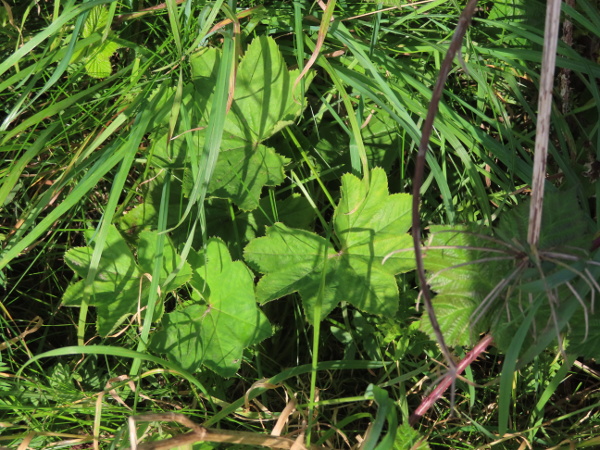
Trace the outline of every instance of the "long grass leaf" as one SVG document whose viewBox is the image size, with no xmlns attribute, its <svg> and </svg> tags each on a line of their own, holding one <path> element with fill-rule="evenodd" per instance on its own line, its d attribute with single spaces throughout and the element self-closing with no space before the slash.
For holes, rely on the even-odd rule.
<svg viewBox="0 0 600 450">
<path fill-rule="evenodd" d="M 134 123 L 128 140 L 123 146 L 123 158 L 118 172 L 113 181 L 110 195 L 96 236 L 94 249 L 90 261 L 90 268 L 85 281 L 85 288 L 90 297 L 84 296 L 80 309 L 80 314 L 78 324 L 78 344 L 83 345 L 85 341 L 85 333 L 87 313 L 89 304 L 87 298 L 93 298 L 94 293 L 91 289 L 97 274 L 100 260 L 105 244 L 108 231 L 113 219 L 121 194 L 140 144 L 155 113 L 155 106 L 162 96 L 157 94 L 147 106 L 143 106 L 141 111 Z M 158 275 L 151 281 L 158 283 Z M 163 85 L 160 89 L 164 89 L 167 85 Z"/>
<path fill-rule="evenodd" d="M 19 159 L 17 162 L 11 165 L 8 175 L 4 180 L 0 189 L 0 210 L 6 204 L 7 198 L 14 187 L 17 183 L 23 171 L 27 165 L 43 148 L 46 144 L 48 138 L 52 133 L 58 124 L 54 123 L 44 130 L 40 136 L 36 140 Z"/>
<path fill-rule="evenodd" d="M 16 375 L 17 380 L 21 378 L 21 374 L 26 367 L 43 359 L 71 355 L 98 355 L 113 356 L 121 358 L 139 358 L 139 359 L 152 362 L 160 366 L 163 366 L 179 374 L 190 383 L 195 386 L 209 398 L 210 398 L 207 390 L 201 382 L 191 373 L 181 368 L 174 363 L 146 353 L 142 353 L 120 347 L 112 346 L 96 345 L 98 346 L 68 346 L 49 351 L 36 355 L 27 361 L 21 366 Z"/>
<path fill-rule="evenodd" d="M 180 226 L 187 217 L 195 205 L 202 210 L 208 190 L 208 186 L 218 158 L 227 111 L 227 104 L 229 96 L 229 80 L 233 70 L 235 54 L 235 45 L 230 34 L 226 32 L 223 48 L 223 54 L 219 68 L 210 116 L 207 125 L 205 141 L 199 165 L 198 174 L 189 196 L 189 201 L 180 221 L 175 227 Z"/>
<path fill-rule="evenodd" d="M 352 101 L 350 98 L 342 81 L 335 70 L 323 56 L 317 59 L 318 64 L 328 72 L 341 97 L 348 114 L 348 120 L 350 123 L 352 132 L 350 138 L 354 145 L 350 147 L 351 164 L 354 174 L 358 176 L 362 174 L 367 183 L 369 178 L 369 171 L 368 160 L 362 137 L 360 125 L 358 123 L 357 118 Z M 305 42 L 309 48 L 314 49 L 314 45 L 310 39 L 306 38 Z"/>
<path fill-rule="evenodd" d="M 170 175 L 167 171 L 163 184 L 163 188 L 161 194 L 161 201 L 159 209 L 157 229 L 158 235 L 156 246 L 156 254 L 154 257 L 154 262 L 148 300 L 141 331 L 137 351 L 142 352 L 146 351 L 151 328 L 155 318 L 155 311 L 158 303 L 161 299 L 159 282 L 163 265 L 163 252 L 165 244 L 166 236 L 164 232 L 167 228 L 168 212 L 170 193 Z M 141 359 L 137 358 L 133 360 L 130 372 L 131 377 L 137 375 L 141 364 Z"/>
<path fill-rule="evenodd" d="M 498 432 L 501 437 L 508 431 L 508 421 L 512 396 L 511 396 L 514 375 L 522 346 L 526 336 L 529 332 L 537 311 L 545 299 L 543 295 L 539 295 L 531 307 L 527 315 L 524 319 L 516 332 L 514 337 L 506 354 L 500 378 L 500 382 L 498 406 Z"/>
</svg>

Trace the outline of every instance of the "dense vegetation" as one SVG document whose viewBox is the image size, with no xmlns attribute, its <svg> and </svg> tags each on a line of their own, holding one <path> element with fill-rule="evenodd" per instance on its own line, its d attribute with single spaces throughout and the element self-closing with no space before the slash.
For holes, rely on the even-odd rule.
<svg viewBox="0 0 600 450">
<path fill-rule="evenodd" d="M 600 319 L 595 311 L 595 295 L 600 294 L 599 211 L 600 12 L 596 0 L 566 1 L 562 10 L 540 245 L 530 246 L 528 231 L 540 76 L 544 35 L 544 3 L 530 0 L 480 1 L 448 77 L 431 139 L 420 200 L 424 261 L 439 326 L 457 362 L 475 346 L 474 360 L 430 410 L 411 416 L 449 368 L 427 314 L 422 312 L 411 231 L 413 177 L 421 132 L 438 74 L 465 1 L 412 1 L 255 1 L 5 0 L 0 7 L 1 164 L 0 169 L 0 278 L 4 293 L 0 317 L 0 445 L 9 448 L 207 448 L 268 446 L 278 448 L 572 448 L 599 446 Z"/>
</svg>

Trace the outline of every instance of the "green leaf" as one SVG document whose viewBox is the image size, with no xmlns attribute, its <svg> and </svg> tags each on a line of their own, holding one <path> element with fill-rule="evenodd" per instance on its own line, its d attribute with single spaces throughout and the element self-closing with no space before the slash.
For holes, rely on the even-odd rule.
<svg viewBox="0 0 600 450">
<path fill-rule="evenodd" d="M 105 78 L 111 75 L 112 71 L 110 58 L 117 50 L 123 46 L 116 40 L 108 36 L 106 39 L 98 41 L 86 48 L 74 53 L 69 62 L 73 63 L 76 61 L 83 60 L 86 73 L 90 76 L 96 78 Z M 102 33 L 107 23 L 109 13 L 107 8 L 102 4 L 91 9 L 84 25 L 82 33 L 82 38 L 87 38 L 96 33 Z"/>
<path fill-rule="evenodd" d="M 110 39 L 108 39 L 100 44 L 97 48 L 93 49 L 85 64 L 86 73 L 90 76 L 96 78 L 106 78 L 110 76 L 112 72 L 112 68 L 110 58 L 122 45 L 117 42 Z"/>
<path fill-rule="evenodd" d="M 600 318 L 597 317 L 597 313 L 593 316 L 590 312 L 589 322 L 586 328 L 585 321 L 584 317 L 579 317 L 578 326 L 572 328 L 571 332 L 569 335 L 567 353 L 591 359 L 596 359 L 600 358 Z"/>
<path fill-rule="evenodd" d="M 86 290 L 85 280 L 81 280 L 69 286 L 63 295 L 62 304 L 66 306 L 79 306 L 84 298 L 88 298 L 88 304 L 97 307 L 97 332 L 102 336 L 108 335 L 130 315 L 139 312 L 143 315 L 143 309 L 147 304 L 150 282 L 149 275 L 152 271 L 152 262 L 156 255 L 156 243 L 158 236 L 156 232 L 145 231 L 140 234 L 138 253 L 139 265 L 136 261 L 126 242 L 114 226 L 111 226 L 108 231 L 106 242 L 99 265 L 97 277 Z M 65 255 L 65 260 L 78 276 L 85 278 L 89 269 L 94 246 L 69 249 Z M 169 240 L 165 242 L 161 283 L 180 265 L 180 259 Z M 161 299 L 166 293 L 176 289 L 191 278 L 192 272 L 188 264 L 184 263 L 181 270 L 168 285 L 160 285 Z M 158 305 L 157 319 L 161 317 L 162 303 Z M 92 237 L 92 232 L 88 231 L 88 238 Z"/>
<path fill-rule="evenodd" d="M 265 227 L 272 225 L 276 222 L 281 222 L 289 226 L 293 226 L 296 228 L 309 229 L 316 216 L 314 211 L 309 202 L 305 197 L 298 195 L 292 195 L 281 200 L 276 200 L 273 205 L 269 197 L 262 197 L 259 203 L 259 208 L 249 214 L 252 218 L 252 223 L 255 224 L 255 230 L 256 234 L 263 235 Z"/>
<path fill-rule="evenodd" d="M 299 74 L 298 70 L 288 70 L 278 46 L 271 37 L 261 36 L 252 41 L 238 67 L 232 108 L 226 116 L 220 154 L 209 187 L 210 194 L 215 197 L 232 199 L 242 210 L 254 210 L 257 206 L 263 186 L 275 186 L 284 182 L 284 166 L 290 162 L 262 142 L 293 122 L 304 108 L 305 101 L 295 100 L 292 94 L 293 83 Z M 221 53 L 215 49 L 203 51 L 191 59 L 195 90 L 188 95 L 193 96 L 193 108 L 199 119 L 199 129 L 206 124 L 216 81 L 216 68 L 220 63 Z M 201 129 L 195 144 L 200 148 L 204 145 L 205 133 Z"/>
<path fill-rule="evenodd" d="M 127 244 L 115 227 L 110 226 L 108 230 L 105 245 L 103 252 L 103 257 L 100 261 L 98 269 L 98 279 L 105 281 L 116 280 L 124 275 L 128 278 L 138 278 L 140 274 L 133 255 Z M 89 269 L 93 247 L 78 247 L 68 250 L 65 254 L 65 262 L 79 277 L 86 278 Z M 93 235 L 93 231 L 89 230 L 85 233 L 88 241 L 92 239 Z"/>
<path fill-rule="evenodd" d="M 193 371 L 204 365 L 225 377 L 233 376 L 240 366 L 244 348 L 259 342 L 272 335 L 271 327 L 266 317 L 257 307 L 254 291 L 253 273 L 240 261 L 232 261 L 226 246 L 222 240 L 213 238 L 209 240 L 204 261 L 200 255 L 191 255 L 191 259 L 196 261 L 191 285 L 207 304 L 193 304 L 165 315 L 161 331 L 155 334 L 151 342 L 151 348 L 160 353 L 166 354 L 168 358 L 187 370 Z"/>
<path fill-rule="evenodd" d="M 191 55 L 190 62 L 192 69 L 192 75 L 198 82 L 196 87 L 210 87 L 215 85 L 218 71 L 218 66 L 220 62 L 221 56 L 220 50 L 214 47 L 207 47 Z M 202 95 L 207 99 L 210 95 L 211 91 L 210 90 Z"/>
<path fill-rule="evenodd" d="M 589 216 L 581 209 L 575 190 L 567 191 L 552 191 L 545 194 L 544 201 L 542 227 L 540 234 L 539 248 L 543 250 L 571 247 L 582 249 L 588 249 L 592 240 L 591 231 L 592 222 Z M 527 242 L 527 237 L 530 199 L 502 214 L 496 233 L 508 242 L 515 241 L 522 243 Z"/>
<path fill-rule="evenodd" d="M 278 154 L 271 148 L 259 144 L 257 148 L 246 146 L 242 148 L 229 150 L 221 153 L 209 186 L 212 196 L 231 199 L 243 210 L 253 210 L 257 208 L 261 191 L 264 186 L 274 186 L 280 184 L 284 181 L 284 167 L 290 160 Z"/>
<path fill-rule="evenodd" d="M 290 228 L 280 223 L 267 228 L 266 237 L 252 240 L 246 247 L 244 251 L 245 258 L 262 272 L 266 274 L 259 282 L 257 286 L 257 298 L 261 304 L 277 299 L 294 292 L 299 292 L 303 300 L 307 317 L 312 318 L 312 309 L 317 299 L 322 273 L 326 264 L 326 275 L 327 283 L 322 301 L 323 317 L 327 314 L 336 306 L 335 289 L 327 289 L 335 283 L 334 270 L 336 263 L 336 252 L 332 245 L 325 239 L 309 231 Z"/>
<path fill-rule="evenodd" d="M 479 333 L 490 331 L 498 348 L 504 351 L 509 349 L 532 305 L 540 296 L 545 298 L 538 307 L 528 334 L 524 338 L 522 349 L 530 354 L 529 348 L 540 348 L 536 341 L 556 335 L 568 323 L 575 339 L 570 341 L 576 351 L 582 351 L 576 343 L 585 339 L 586 318 L 591 305 L 586 306 L 587 311 L 573 316 L 574 309 L 583 309 L 580 304 L 586 304 L 596 269 L 595 263 L 589 261 L 588 249 L 592 241 L 588 218 L 579 205 L 575 193 L 550 191 L 545 196 L 539 247 L 533 251 L 527 242 L 529 214 L 529 201 L 503 213 L 496 229 L 467 227 L 432 227 L 429 243 L 424 251 L 424 260 L 431 288 L 437 294 L 433 300 L 433 306 L 442 332 L 448 344 L 455 346 L 473 344 Z M 422 330 L 435 337 L 426 313 L 421 322 Z M 590 354 L 597 351 L 596 339 L 592 336 L 589 341 Z M 569 314 L 557 312 L 562 308 L 569 308 Z M 590 321 L 590 330 L 594 329 L 594 322 Z M 578 292 L 579 299 L 573 293 Z"/>
<path fill-rule="evenodd" d="M 151 273 L 153 268 L 154 261 L 157 255 L 157 250 L 156 245 L 158 236 L 157 232 L 151 231 L 144 231 L 140 233 L 138 243 L 138 258 L 140 269 L 145 273 Z M 165 280 L 172 272 L 174 272 L 180 263 L 180 258 L 170 241 L 167 241 L 163 249 L 163 266 L 161 272 L 161 280 Z M 172 281 L 165 285 L 161 286 L 161 290 L 166 291 L 170 291 L 174 290 L 188 281 L 192 275 L 192 271 L 190 265 L 185 263 L 182 268 L 177 274 Z"/>
<path fill-rule="evenodd" d="M 393 450 L 430 450 L 430 447 L 425 437 L 424 437 L 416 430 L 408 424 L 404 423 L 397 428 L 393 448 Z"/>
<path fill-rule="evenodd" d="M 341 253 L 348 256 L 353 262 L 371 267 L 375 270 L 381 270 L 386 273 L 395 274 L 414 269 L 414 258 L 412 252 L 398 252 L 392 255 L 396 250 L 410 250 L 412 246 L 412 238 L 406 233 L 411 225 L 411 213 L 412 197 L 407 194 L 397 194 L 389 195 L 386 174 L 381 168 L 372 169 L 369 183 L 350 174 L 342 176 L 341 200 L 334 214 L 334 229 L 342 245 Z M 382 262 L 387 257 L 385 266 Z"/>
<path fill-rule="evenodd" d="M 424 263 L 428 276 L 428 282 L 432 290 L 437 294 L 432 302 L 441 330 L 448 345 L 454 346 L 469 345 L 476 340 L 478 333 L 483 332 L 489 324 L 485 316 L 474 323 L 471 318 L 476 309 L 502 278 L 509 273 L 511 265 L 509 256 L 501 252 L 502 247 L 486 235 L 486 229 L 445 226 L 431 227 L 429 241 L 424 250 Z M 426 312 L 421 320 L 421 327 L 430 337 L 436 338 Z M 506 258 L 489 262 L 490 258 Z M 495 306 L 500 302 L 496 301 L 492 304 Z"/>
<path fill-rule="evenodd" d="M 106 24 L 108 19 L 108 9 L 103 5 L 99 5 L 92 8 L 89 13 L 83 28 L 82 37 L 86 38 L 90 36 L 94 33 L 102 30 Z"/>
<path fill-rule="evenodd" d="M 387 391 L 371 383 L 367 388 L 365 396 L 372 396 L 375 402 L 378 406 L 376 416 L 370 427 L 365 439 L 361 444 L 361 448 L 366 449 L 383 450 L 392 448 L 395 441 L 398 422 L 395 403 L 389 396 Z M 387 422 L 387 430 L 384 435 L 383 428 Z"/>
<path fill-rule="evenodd" d="M 266 139 L 286 126 L 291 124 L 303 108 L 303 104 L 294 98 L 292 91 L 293 84 L 299 73 L 298 69 L 289 71 L 281 53 L 274 39 L 268 36 L 259 36 L 253 40 L 239 66 L 236 82 L 236 87 L 232 111 L 234 113 L 225 129 L 235 136 L 255 144 Z"/>
<path fill-rule="evenodd" d="M 369 183 L 352 175 L 345 175 L 342 179 L 342 197 L 334 215 L 334 229 L 342 247 L 338 252 L 331 242 L 311 232 L 290 228 L 278 223 L 267 229 L 267 236 L 250 241 L 244 252 L 245 258 L 264 274 L 257 286 L 257 296 L 261 303 L 276 299 L 295 292 L 300 292 L 308 320 L 315 320 L 313 311 L 317 301 L 321 301 L 322 313 L 320 319 L 324 318 L 341 301 L 348 301 L 361 310 L 376 314 L 393 315 L 398 307 L 398 291 L 395 274 L 414 269 L 411 239 L 406 233 L 410 227 L 411 196 L 407 194 L 388 194 L 386 175 L 382 169 L 377 168 L 372 171 Z M 407 250 L 393 254 L 383 265 L 383 259 L 394 251 L 401 249 Z"/>
</svg>

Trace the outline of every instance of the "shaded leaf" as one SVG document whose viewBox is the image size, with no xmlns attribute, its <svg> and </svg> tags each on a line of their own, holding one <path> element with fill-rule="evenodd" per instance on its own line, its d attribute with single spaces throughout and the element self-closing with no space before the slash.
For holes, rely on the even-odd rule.
<svg viewBox="0 0 600 450">
<path fill-rule="evenodd" d="M 298 74 L 298 70 L 288 70 L 277 44 L 271 37 L 259 36 L 252 41 L 238 67 L 233 102 L 225 120 L 220 154 L 208 189 L 212 196 L 232 199 L 241 209 L 252 210 L 257 207 L 262 187 L 280 185 L 284 180 L 284 166 L 290 161 L 270 148 L 262 145 L 263 141 L 293 122 L 303 109 L 306 101 L 294 99 L 292 93 L 293 82 Z M 192 70 L 194 78 L 193 105 L 195 113 L 199 118 L 199 129 L 207 125 L 216 78 L 216 69 L 220 61 L 220 52 L 216 50 L 206 50 L 192 57 Z M 202 129 L 197 136 L 197 147 L 203 148 L 205 135 Z"/>
<path fill-rule="evenodd" d="M 130 315 L 138 312 L 142 315 L 147 302 L 154 259 L 157 255 L 155 246 L 158 236 L 157 232 L 143 231 L 140 235 L 140 245 L 138 251 L 139 265 L 136 261 L 126 242 L 114 226 L 110 226 L 98 269 L 97 276 L 86 291 L 84 279 L 69 286 L 63 295 L 62 304 L 66 306 L 79 306 L 86 297 L 88 304 L 97 308 L 97 332 L 102 336 L 108 335 Z M 179 273 L 168 285 L 162 285 L 162 281 L 180 265 L 180 259 L 173 248 L 171 242 L 167 239 L 164 246 L 163 264 L 159 285 L 162 299 L 167 292 L 174 290 L 191 278 L 191 270 L 188 264 L 184 263 Z M 65 255 L 65 261 L 80 277 L 85 278 L 88 273 L 93 250 L 93 246 L 70 249 Z M 158 303 L 156 310 L 156 320 L 160 318 L 163 303 Z"/>
<path fill-rule="evenodd" d="M 485 331 L 489 323 L 486 314 L 474 324 L 472 316 L 476 309 L 509 271 L 512 265 L 511 256 L 505 253 L 506 249 L 486 235 L 486 229 L 445 226 L 435 226 L 430 229 L 429 241 L 424 249 L 424 264 L 428 274 L 428 282 L 432 290 L 437 294 L 432 302 L 441 330 L 448 346 L 471 345 L 477 338 L 478 333 Z M 427 313 L 423 314 L 420 327 L 431 337 L 435 338 Z M 500 301 L 492 303 L 495 308 Z"/>
<path fill-rule="evenodd" d="M 337 252 L 332 243 L 311 232 L 289 228 L 280 223 L 268 228 L 266 236 L 250 242 L 244 252 L 245 258 L 266 275 L 257 284 L 257 295 L 260 302 L 270 301 L 298 291 L 302 298 L 306 315 L 310 321 L 314 320 L 314 309 L 317 301 L 321 301 L 321 320 L 341 301 L 347 301 L 362 310 L 376 314 L 394 315 L 398 307 L 398 289 L 394 275 L 413 269 L 414 265 L 411 248 L 411 238 L 406 233 L 410 225 L 410 194 L 388 194 L 386 177 L 383 169 L 373 169 L 369 183 L 352 175 L 345 175 L 342 179 L 342 197 L 334 215 L 334 228 L 342 248 Z M 383 264 L 383 259 L 398 248 L 407 250 L 393 255 Z"/>
<path fill-rule="evenodd" d="M 226 151 L 221 153 L 216 167 L 209 185 L 212 196 L 223 198 L 230 198 L 243 210 L 253 210 L 257 208 L 261 191 L 264 186 L 274 186 L 280 184 L 284 181 L 284 173 L 283 168 L 290 160 L 278 154 L 272 149 L 259 144 L 256 149 L 248 147 Z"/>
<path fill-rule="evenodd" d="M 425 437 L 421 435 L 418 431 L 408 424 L 404 423 L 399 426 L 396 431 L 396 435 L 394 443 L 393 450 L 430 450 L 430 447 Z"/>
</svg>

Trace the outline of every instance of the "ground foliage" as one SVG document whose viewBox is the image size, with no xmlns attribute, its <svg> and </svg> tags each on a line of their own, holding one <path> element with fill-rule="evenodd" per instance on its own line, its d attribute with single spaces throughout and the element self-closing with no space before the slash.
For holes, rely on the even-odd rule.
<svg viewBox="0 0 600 450">
<path fill-rule="evenodd" d="M 334 448 L 474 448 L 486 445 L 545 447 L 598 445 L 597 364 L 600 330 L 594 297 L 600 293 L 598 248 L 598 133 L 600 18 L 595 0 L 566 1 L 558 65 L 546 200 L 540 246 L 527 247 L 528 202 L 543 29 L 543 2 L 482 0 L 449 79 L 435 127 L 422 194 L 425 263 L 442 332 L 458 357 L 489 332 L 495 344 L 457 380 L 455 405 L 443 398 L 416 429 L 407 420 L 440 372 L 440 356 L 427 315 L 419 311 L 411 237 L 411 179 L 422 120 L 462 2 L 329 2 L 326 12 L 311 2 L 140 2 L 95 0 L 1 3 L 0 90 L 2 101 L 0 147 L 5 157 L 0 167 L 1 279 L 3 284 L 0 401 L 3 445 L 122 448 L 129 445 L 128 416 L 177 411 L 208 428 L 251 432 L 259 439 L 274 428 L 313 445 Z M 188 426 L 155 420 L 136 424 L 138 439 L 149 442 L 182 435 Z M 192 448 L 215 448 L 218 444 L 196 443 Z"/>
</svg>

